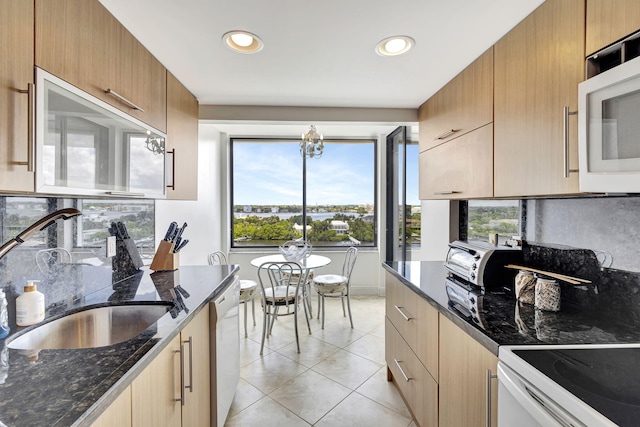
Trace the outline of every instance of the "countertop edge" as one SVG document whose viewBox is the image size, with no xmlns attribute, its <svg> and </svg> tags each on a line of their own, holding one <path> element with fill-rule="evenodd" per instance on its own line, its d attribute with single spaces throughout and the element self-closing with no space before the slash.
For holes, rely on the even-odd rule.
<svg viewBox="0 0 640 427">
<path fill-rule="evenodd" d="M 497 357 L 500 345 L 489 337 L 474 325 L 470 323 L 458 316 L 446 307 L 444 307 L 439 303 L 425 293 L 391 266 L 383 262 L 381 264 L 384 269 L 404 284 L 415 293 L 424 299 L 440 313 L 459 327 L 468 335 L 483 346 Z"/>
<path fill-rule="evenodd" d="M 206 304 L 211 303 L 214 299 L 228 288 L 232 284 L 234 276 L 238 273 L 239 269 L 238 265 L 231 265 L 232 269 L 224 279 L 198 307 L 190 312 L 188 316 L 184 318 L 176 328 L 157 342 L 123 375 L 74 422 L 71 426 L 90 426 L 116 399 L 137 377 L 167 346 L 176 335 L 190 323 Z"/>
</svg>

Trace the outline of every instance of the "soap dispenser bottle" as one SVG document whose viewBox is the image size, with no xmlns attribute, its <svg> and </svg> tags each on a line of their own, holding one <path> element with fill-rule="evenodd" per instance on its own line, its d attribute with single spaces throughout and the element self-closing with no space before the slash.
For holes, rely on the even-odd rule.
<svg viewBox="0 0 640 427">
<path fill-rule="evenodd" d="M 8 324 L 8 305 L 5 293 L 3 289 L 0 289 L 0 339 L 6 338 L 10 332 L 10 328 Z"/>
<path fill-rule="evenodd" d="M 38 291 L 35 282 L 40 282 L 36 280 L 29 280 L 26 286 L 24 286 L 24 293 L 16 299 L 16 324 L 19 326 L 29 326 L 40 322 L 44 319 L 45 311 L 45 302 L 44 295 Z"/>
</svg>

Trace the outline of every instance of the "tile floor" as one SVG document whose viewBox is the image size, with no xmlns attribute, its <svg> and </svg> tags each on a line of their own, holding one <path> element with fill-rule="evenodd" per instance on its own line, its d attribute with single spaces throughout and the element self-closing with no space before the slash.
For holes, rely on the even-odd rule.
<svg viewBox="0 0 640 427">
<path fill-rule="evenodd" d="M 262 313 L 260 305 L 256 304 L 256 326 L 252 325 L 250 309 L 248 321 L 249 329 L 248 338 L 244 338 L 243 319 L 244 306 L 240 305 L 241 339 L 240 343 L 241 367 L 241 379 L 225 426 L 293 427 L 298 426 L 355 426 L 416 427 L 397 390 L 386 378 L 384 347 L 384 333 L 385 299 L 377 297 L 354 297 L 351 302 L 355 328 L 351 329 L 348 318 L 343 316 L 339 299 L 326 299 L 325 329 L 321 330 L 321 322 L 316 318 L 317 300 L 312 298 L 314 318 L 310 320 L 312 332 L 309 336 L 302 311 L 299 320 L 301 354 L 296 352 L 293 316 L 280 317 L 274 326 L 272 336 L 266 340 L 263 357 L 259 354 L 262 329 Z"/>
</svg>

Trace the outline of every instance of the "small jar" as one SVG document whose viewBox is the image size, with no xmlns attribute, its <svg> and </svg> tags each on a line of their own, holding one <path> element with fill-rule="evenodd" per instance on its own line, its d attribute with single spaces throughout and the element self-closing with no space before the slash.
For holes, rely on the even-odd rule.
<svg viewBox="0 0 640 427">
<path fill-rule="evenodd" d="M 515 291 L 516 299 L 522 303 L 531 304 L 535 304 L 535 290 L 536 278 L 532 272 L 520 270 L 516 276 L 515 281 Z"/>
<path fill-rule="evenodd" d="M 541 310 L 556 312 L 560 310 L 560 286 L 556 280 L 543 278 L 539 277 L 536 282 L 535 289 L 535 307 Z"/>
</svg>

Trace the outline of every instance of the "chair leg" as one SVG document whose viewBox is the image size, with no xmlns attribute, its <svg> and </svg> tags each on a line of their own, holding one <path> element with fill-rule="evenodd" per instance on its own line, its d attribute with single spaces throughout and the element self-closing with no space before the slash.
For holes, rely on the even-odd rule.
<svg viewBox="0 0 640 427">
<path fill-rule="evenodd" d="M 320 293 L 318 292 L 317 294 L 318 304 L 317 310 L 318 314 L 318 319 L 319 319 L 321 307 L 321 299 L 322 297 Z"/>
<path fill-rule="evenodd" d="M 256 326 L 255 309 L 255 296 L 254 296 L 251 301 L 252 305 L 252 310 L 253 322 L 253 326 Z"/>
<path fill-rule="evenodd" d="M 248 301 L 244 301 L 246 302 L 243 302 L 244 308 L 244 324 L 245 338 L 249 337 L 248 336 L 247 325 L 247 305 Z"/>
<path fill-rule="evenodd" d="M 344 297 L 341 297 L 341 301 L 343 310 L 343 317 L 346 317 L 345 305 L 344 301 Z"/>
<path fill-rule="evenodd" d="M 307 304 L 310 302 L 307 300 L 306 304 L 303 300 L 303 307 L 308 328 L 309 334 L 311 335 L 312 333 L 310 328 L 309 313 L 307 310 Z M 296 308 L 296 313 L 297 311 L 297 306 Z"/>
<path fill-rule="evenodd" d="M 350 294 L 347 294 L 346 296 L 347 300 L 347 304 L 351 326 L 352 330 L 354 328 L 353 324 L 351 307 L 350 306 Z M 343 299 L 344 302 L 344 296 L 342 299 Z"/>
<path fill-rule="evenodd" d="M 297 353 L 300 353 L 300 348 L 298 330 L 298 324 L 297 320 L 298 312 L 297 308 L 294 308 L 294 324 L 295 334 L 297 349 Z"/>
<path fill-rule="evenodd" d="M 268 320 L 267 312 L 269 309 L 267 305 L 265 304 L 263 308 L 263 328 L 260 353 L 261 357 L 263 354 L 264 345 L 266 337 L 266 333 L 269 326 L 267 318 Z"/>
<path fill-rule="evenodd" d="M 321 328 L 324 329 L 325 319 L 325 299 L 324 295 L 321 295 L 322 301 L 322 324 Z"/>
</svg>

